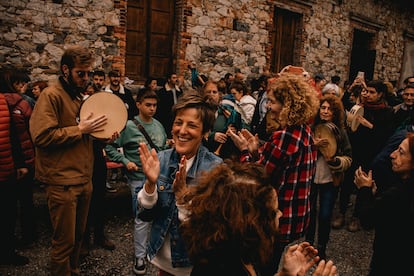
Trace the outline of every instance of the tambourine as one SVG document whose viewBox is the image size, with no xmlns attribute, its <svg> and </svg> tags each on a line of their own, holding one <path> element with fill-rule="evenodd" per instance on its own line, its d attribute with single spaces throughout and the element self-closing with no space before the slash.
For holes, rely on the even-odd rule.
<svg viewBox="0 0 414 276">
<path fill-rule="evenodd" d="M 93 94 L 84 100 L 80 108 L 80 118 L 86 117 L 91 113 L 93 113 L 93 118 L 100 116 L 105 114 L 107 118 L 107 124 L 103 128 L 103 130 L 97 131 L 90 134 L 92 136 L 99 139 L 107 139 L 112 137 L 113 133 L 117 132 L 121 132 L 124 128 L 126 124 L 128 117 L 127 110 L 124 102 L 117 96 L 109 92 L 100 92 Z"/>
<path fill-rule="evenodd" d="M 325 122 L 327 123 L 323 123 L 319 124 L 315 127 L 314 136 L 318 138 L 324 138 L 328 140 L 328 145 L 327 145 L 323 147 L 319 147 L 319 151 L 326 157 L 328 158 L 332 158 L 336 154 L 337 150 L 337 143 L 339 143 L 341 139 L 341 135 L 340 131 L 336 125 L 334 123 L 330 122 Z"/>
<path fill-rule="evenodd" d="M 354 105 L 349 112 L 348 111 L 346 117 L 347 126 L 352 130 L 350 131 L 355 132 L 359 126 L 360 124 L 359 120 L 356 119 L 357 115 L 361 115 L 363 118 L 364 114 L 364 109 L 362 106 L 358 105 Z"/>
</svg>

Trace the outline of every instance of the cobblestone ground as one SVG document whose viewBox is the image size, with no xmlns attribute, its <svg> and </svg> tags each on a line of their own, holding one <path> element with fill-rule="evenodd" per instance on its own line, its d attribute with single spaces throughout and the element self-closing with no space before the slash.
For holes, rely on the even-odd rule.
<svg viewBox="0 0 414 276">
<path fill-rule="evenodd" d="M 106 202 L 107 223 L 106 228 L 107 235 L 117 246 L 114 251 L 109 251 L 99 248 L 92 247 L 90 255 L 85 258 L 81 265 L 81 271 L 82 275 L 100 275 L 104 276 L 117 275 L 134 275 L 132 271 L 133 251 L 133 220 L 131 216 L 131 203 L 129 190 L 125 183 L 120 182 L 116 184 L 118 191 L 117 193 L 107 193 Z M 361 276 L 366 275 L 369 263 L 373 238 L 373 231 L 360 231 L 355 233 L 351 233 L 344 229 L 339 230 L 332 230 L 330 241 L 327 248 L 327 253 L 328 259 L 332 259 L 338 267 L 339 275 Z M 0 266 L 0 275 L 32 276 L 38 276 L 49 275 L 48 267 L 51 231 L 47 208 L 43 192 L 38 189 L 35 193 L 36 215 L 38 222 L 39 240 L 34 244 L 32 248 L 21 250 L 18 252 L 30 258 L 30 263 L 22 267 Z M 157 275 L 156 267 L 150 266 L 146 275 L 151 276 Z"/>
</svg>

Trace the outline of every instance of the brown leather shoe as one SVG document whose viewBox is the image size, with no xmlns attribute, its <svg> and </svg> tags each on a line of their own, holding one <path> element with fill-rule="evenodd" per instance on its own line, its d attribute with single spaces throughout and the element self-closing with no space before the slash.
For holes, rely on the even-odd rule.
<svg viewBox="0 0 414 276">
<path fill-rule="evenodd" d="M 103 249 L 110 250 L 114 250 L 115 248 L 115 244 L 113 242 L 106 238 L 103 239 L 103 240 L 95 242 L 95 246 L 96 245 L 103 248 Z"/>
<path fill-rule="evenodd" d="M 332 224 L 332 228 L 336 229 L 340 229 L 344 226 L 345 222 L 345 216 L 341 214 L 339 215 L 333 220 Z"/>
</svg>

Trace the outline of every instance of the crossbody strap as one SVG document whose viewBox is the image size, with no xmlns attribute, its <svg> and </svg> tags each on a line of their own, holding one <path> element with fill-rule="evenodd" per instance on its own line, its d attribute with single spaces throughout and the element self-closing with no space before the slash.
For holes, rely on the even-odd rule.
<svg viewBox="0 0 414 276">
<path fill-rule="evenodd" d="M 150 137 L 143 126 L 134 118 L 133 121 L 135 123 L 139 130 L 144 136 L 148 142 L 152 149 L 153 147 L 156 151 L 157 152 L 159 151 L 157 146 L 155 145 Z"/>
</svg>

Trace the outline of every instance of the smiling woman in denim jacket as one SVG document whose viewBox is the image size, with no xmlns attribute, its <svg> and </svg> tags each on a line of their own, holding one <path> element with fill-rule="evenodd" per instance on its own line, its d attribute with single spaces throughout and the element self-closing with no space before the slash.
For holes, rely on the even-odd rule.
<svg viewBox="0 0 414 276">
<path fill-rule="evenodd" d="M 190 275 L 192 267 L 179 230 L 178 210 L 176 204 L 176 197 L 172 187 L 178 167 L 182 159 L 186 159 L 187 177 L 187 185 L 195 185 L 194 181 L 200 172 L 208 170 L 223 162 L 221 158 L 215 155 L 202 145 L 202 140 L 213 127 L 215 107 L 198 95 L 188 94 L 181 97 L 177 104 L 173 106 L 173 117 L 172 136 L 174 143 L 174 148 L 157 153 L 153 150 L 149 151 L 145 143 L 141 143 L 139 151 L 146 180 L 143 188 L 138 194 L 139 214 L 149 213 L 145 219 L 152 220 L 152 226 L 147 251 L 148 259 L 161 270 L 159 275 Z"/>
</svg>

